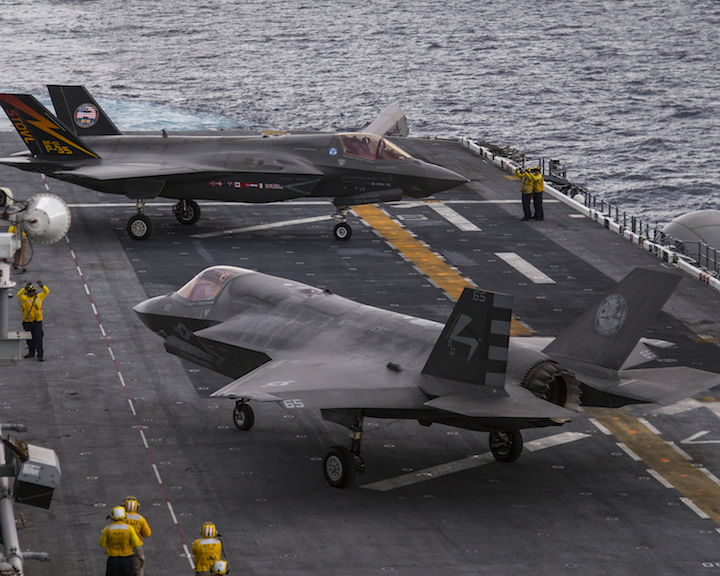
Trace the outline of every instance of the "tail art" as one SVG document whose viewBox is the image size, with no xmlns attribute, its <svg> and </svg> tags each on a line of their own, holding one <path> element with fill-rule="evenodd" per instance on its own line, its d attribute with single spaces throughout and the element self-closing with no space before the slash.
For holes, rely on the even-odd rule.
<svg viewBox="0 0 720 576">
<path fill-rule="evenodd" d="M 31 95 L 25 94 L 0 94 L 0 103 L 20 136 L 34 157 L 46 160 L 83 160 L 100 157 L 78 138 L 64 127 L 62 123 Z"/>
</svg>

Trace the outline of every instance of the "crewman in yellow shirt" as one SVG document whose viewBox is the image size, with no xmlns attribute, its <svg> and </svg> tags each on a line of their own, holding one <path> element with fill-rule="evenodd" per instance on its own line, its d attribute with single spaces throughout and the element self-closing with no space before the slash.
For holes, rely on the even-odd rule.
<svg viewBox="0 0 720 576">
<path fill-rule="evenodd" d="M 41 289 L 41 293 L 37 293 L 35 286 L 30 282 L 16 294 L 20 301 L 23 321 L 22 323 L 23 329 L 31 333 L 31 338 L 28 342 L 28 353 L 24 358 L 29 358 L 34 357 L 37 352 L 38 361 L 43 361 L 43 357 L 44 353 L 42 340 L 44 336 L 42 322 L 43 318 L 42 303 L 45 298 L 49 293 L 49 289 L 40 281 L 36 282 Z"/>
<path fill-rule="evenodd" d="M 151 530 L 145 518 L 137 512 L 140 504 L 134 496 L 128 496 L 125 500 L 124 507 L 127 513 L 127 523 L 134 528 L 136 533 L 141 540 L 141 544 L 134 548 L 133 559 L 133 565 L 137 576 L 144 576 L 145 557 L 143 549 L 143 543 L 142 539 L 151 536 Z"/>
<path fill-rule="evenodd" d="M 122 506 L 116 506 L 112 512 L 113 523 L 105 527 L 98 543 L 106 549 L 107 563 L 106 576 L 137 576 L 133 567 L 133 548 L 143 544 L 136 532 L 126 521 L 126 509 Z"/>
<path fill-rule="evenodd" d="M 222 551 L 222 543 L 217 537 L 217 533 L 215 525 L 209 522 L 205 522 L 200 532 L 202 537 L 193 543 L 192 550 L 196 574 L 204 576 L 211 576 L 214 565 L 216 561 L 221 559 Z"/>
</svg>

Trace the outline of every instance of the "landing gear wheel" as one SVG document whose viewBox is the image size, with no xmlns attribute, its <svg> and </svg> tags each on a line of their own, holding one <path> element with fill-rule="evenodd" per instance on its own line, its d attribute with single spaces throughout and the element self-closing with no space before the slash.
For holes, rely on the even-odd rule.
<svg viewBox="0 0 720 576">
<path fill-rule="evenodd" d="M 149 217 L 148 217 L 143 214 L 136 214 L 129 219 L 127 225 L 127 231 L 130 237 L 136 240 L 147 240 L 152 234 L 152 223 Z"/>
<path fill-rule="evenodd" d="M 180 223 L 184 225 L 191 225 L 196 223 L 200 219 L 201 213 L 199 205 L 194 200 L 188 199 L 190 200 L 180 200 L 173 208 L 173 214 Z"/>
<path fill-rule="evenodd" d="M 254 413 L 251 407 L 247 404 L 243 403 L 238 403 L 233 410 L 233 421 L 236 427 L 240 430 L 247 431 L 251 429 L 254 423 Z"/>
<path fill-rule="evenodd" d="M 351 486 L 355 479 L 356 467 L 355 458 L 350 450 L 342 446 L 333 446 L 326 454 L 323 461 L 323 469 L 326 481 L 331 487 L 338 488 L 347 488 Z"/>
<path fill-rule="evenodd" d="M 341 241 L 345 241 L 349 240 L 352 234 L 352 229 L 349 224 L 345 222 L 341 222 L 334 227 L 333 233 L 336 239 Z"/>
<path fill-rule="evenodd" d="M 517 430 L 503 432 L 496 432 L 490 433 L 489 440 L 490 449 L 493 455 L 498 461 L 510 463 L 516 461 L 521 455 L 523 447 L 523 442 L 521 433 Z"/>
</svg>

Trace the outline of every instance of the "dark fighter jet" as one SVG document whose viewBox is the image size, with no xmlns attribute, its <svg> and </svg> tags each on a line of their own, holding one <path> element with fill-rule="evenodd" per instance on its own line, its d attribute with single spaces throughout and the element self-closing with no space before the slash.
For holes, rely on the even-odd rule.
<svg viewBox="0 0 720 576">
<path fill-rule="evenodd" d="M 521 429 L 562 425 L 575 415 L 582 398 L 582 405 L 614 407 L 641 402 L 671 403 L 720 383 L 720 375 L 686 367 L 639 369 L 635 367 L 658 357 L 647 346 L 669 346 L 668 342 L 641 339 L 642 334 L 679 283 L 679 275 L 640 269 L 633 271 L 557 338 L 510 337 L 512 297 L 468 287 L 462 294 L 446 325 L 364 305 L 298 282 L 230 266 L 217 266 L 206 269 L 175 293 L 146 300 L 133 308 L 143 322 L 164 338 L 167 352 L 236 379 L 211 395 L 235 399 L 234 422 L 238 429 L 250 430 L 255 416 L 247 401 L 276 402 L 288 410 L 319 409 L 325 419 L 348 427 L 352 447 L 332 446 L 324 458 L 325 479 L 333 487 L 347 487 L 364 467 L 360 452 L 364 417 L 414 419 L 425 426 L 437 423 L 490 433 L 490 449 L 498 461 L 512 462 L 520 456 L 522 449 Z"/>
<path fill-rule="evenodd" d="M 263 203 L 310 197 L 330 197 L 337 208 L 334 236 L 339 240 L 348 240 L 352 231 L 345 219 L 350 205 L 400 200 L 404 197 L 422 198 L 461 185 L 469 180 L 456 173 L 412 157 L 382 136 L 394 127 L 406 128 L 404 113 L 393 105 L 362 132 L 266 135 L 262 134 L 216 134 L 170 135 L 164 132 L 122 135 L 99 105 L 82 86 L 48 86 L 58 119 L 29 94 L 0 94 L 0 103 L 29 150 L 0 160 L 0 164 L 37 172 L 98 191 L 124 195 L 137 202 L 137 214 L 129 219 L 127 229 L 130 236 L 139 240 L 148 238 L 152 232 L 151 220 L 142 212 L 147 201 L 159 197 L 179 199 L 172 212 L 181 224 L 194 224 L 200 218 L 200 209 L 195 199 Z"/>
</svg>

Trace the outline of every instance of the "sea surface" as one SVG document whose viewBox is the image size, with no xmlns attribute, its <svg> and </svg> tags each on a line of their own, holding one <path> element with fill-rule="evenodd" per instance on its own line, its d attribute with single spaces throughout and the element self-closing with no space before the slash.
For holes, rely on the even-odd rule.
<svg viewBox="0 0 720 576">
<path fill-rule="evenodd" d="M 0 0 L 0 91 L 30 92 L 49 106 L 45 84 L 83 84 L 94 94 L 121 130 L 261 128 L 326 130 L 363 127 L 388 104 L 398 103 L 406 112 L 412 136 L 468 137 L 518 149 L 532 158 L 557 158 L 567 167 L 569 179 L 637 216 L 662 223 L 688 211 L 720 207 L 720 3 L 716 0 L 560 0 L 536 1 L 422 0 L 311 0 Z M 12 129 L 3 115 L 0 130 Z"/>
</svg>

